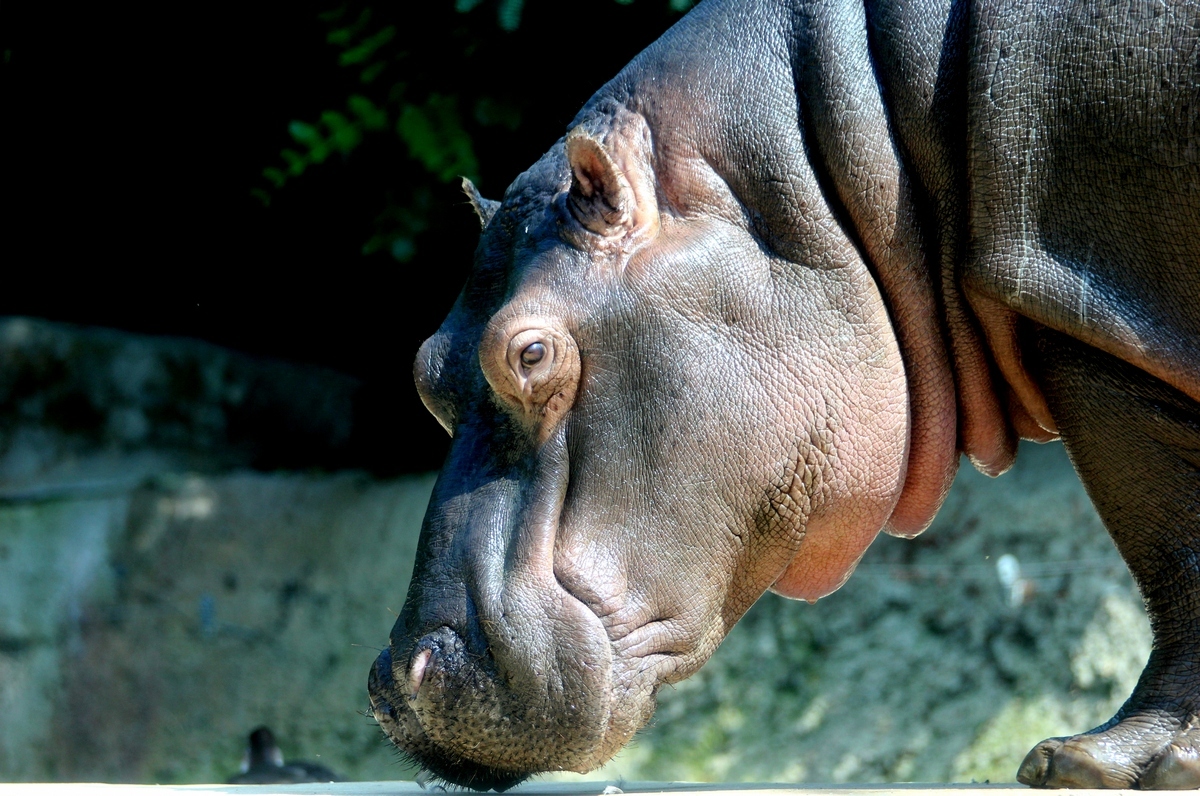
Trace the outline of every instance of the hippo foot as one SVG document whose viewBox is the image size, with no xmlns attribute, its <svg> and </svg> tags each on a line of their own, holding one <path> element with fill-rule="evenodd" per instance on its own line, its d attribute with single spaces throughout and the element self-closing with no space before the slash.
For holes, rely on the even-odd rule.
<svg viewBox="0 0 1200 796">
<path fill-rule="evenodd" d="M 1087 733 L 1065 738 L 1053 738 L 1042 741 L 1026 756 L 1017 774 L 1018 782 L 1035 787 L 1056 788 L 1135 788 L 1148 790 L 1200 788 L 1200 718 L 1194 717 L 1180 729 L 1179 721 L 1160 714 L 1135 714 Z"/>
</svg>

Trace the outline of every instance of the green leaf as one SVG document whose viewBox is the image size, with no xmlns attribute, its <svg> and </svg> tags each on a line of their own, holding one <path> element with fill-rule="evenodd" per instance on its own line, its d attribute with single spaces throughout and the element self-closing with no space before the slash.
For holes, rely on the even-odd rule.
<svg viewBox="0 0 1200 796">
<path fill-rule="evenodd" d="M 275 167 L 268 167 L 262 170 L 263 176 L 273 183 L 276 188 L 282 188 L 285 184 L 287 180 L 287 176 L 285 172 Z"/>
<path fill-rule="evenodd" d="M 416 252 L 415 242 L 410 238 L 404 237 L 398 237 L 392 241 L 390 252 L 395 259 L 401 262 L 406 262 L 410 260 Z"/>
<path fill-rule="evenodd" d="M 377 76 L 386 68 L 386 62 L 379 61 L 363 69 L 360 75 L 360 81 L 365 84 L 369 84 L 374 81 Z"/>
<path fill-rule="evenodd" d="M 466 13 L 472 10 L 481 4 L 483 0 L 455 0 L 455 8 L 458 13 Z"/>
<path fill-rule="evenodd" d="M 264 208 L 270 206 L 271 202 L 270 194 L 266 191 L 260 188 L 252 188 L 250 191 L 251 196 L 259 200 L 262 204 Z"/>
<path fill-rule="evenodd" d="M 294 140 L 308 149 L 308 160 L 315 164 L 320 164 L 327 158 L 330 150 L 329 144 L 316 126 L 294 119 L 289 125 L 288 130 Z"/>
<path fill-rule="evenodd" d="M 301 176 L 308 164 L 307 159 L 292 149 L 285 149 L 281 151 L 281 158 L 289 165 L 288 173 L 293 176 Z"/>
<path fill-rule="evenodd" d="M 327 41 L 331 44 L 346 48 L 368 23 L 371 17 L 371 8 L 367 7 L 361 13 L 358 19 L 349 26 L 333 30 L 327 36 Z"/>
<path fill-rule="evenodd" d="M 320 120 L 330 132 L 327 142 L 330 149 L 348 155 L 362 140 L 361 130 L 343 114 L 337 111 L 328 110 L 321 113 Z"/>
<path fill-rule="evenodd" d="M 386 128 L 388 123 L 387 113 L 378 107 L 368 98 L 360 95 L 352 95 L 347 102 L 349 108 L 359 119 L 365 131 L 378 131 Z"/>
<path fill-rule="evenodd" d="M 394 38 L 396 30 L 395 26 L 388 26 L 375 34 L 365 39 L 357 46 L 342 53 L 339 59 L 339 63 L 344 66 L 362 63 L 370 59 L 375 52 Z"/>
<path fill-rule="evenodd" d="M 432 94 L 423 106 L 405 104 L 397 123 L 397 133 L 407 145 L 411 156 L 420 162 L 444 183 L 461 176 L 472 178 L 477 174 L 478 165 L 469 134 L 462 127 L 455 98 Z"/>
<path fill-rule="evenodd" d="M 519 27 L 524 0 L 501 0 L 497 10 L 497 19 L 499 27 L 503 30 L 510 32 L 514 31 Z"/>
<path fill-rule="evenodd" d="M 317 17 L 320 21 L 328 23 L 334 23 L 340 20 L 345 14 L 346 10 L 346 6 L 344 5 L 330 10 L 318 13 Z"/>
</svg>

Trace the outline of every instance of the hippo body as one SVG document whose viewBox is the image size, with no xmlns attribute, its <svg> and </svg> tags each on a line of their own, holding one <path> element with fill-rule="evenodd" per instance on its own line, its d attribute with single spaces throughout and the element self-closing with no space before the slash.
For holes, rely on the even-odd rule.
<svg viewBox="0 0 1200 796">
<path fill-rule="evenodd" d="M 609 759 L 652 715 L 657 688 L 696 672 L 736 620 L 766 589 L 811 602 L 841 586 L 879 530 L 914 537 L 932 521 L 963 455 L 993 476 L 1012 465 L 1018 438 L 1062 441 L 1144 596 L 1152 621 L 1155 648 L 1134 693 L 1112 720 L 1086 734 L 1041 742 L 1021 765 L 1019 780 L 1041 786 L 1200 788 L 1200 3 L 1151 0 L 1108 2 L 705 0 L 598 92 L 559 141 L 495 203 L 471 194 L 484 228 L 471 277 L 446 321 L 418 352 L 414 376 L 425 403 L 454 439 L 425 519 L 408 599 L 368 682 L 374 715 L 390 739 L 433 773 L 472 788 L 504 788 L 539 770 L 589 771 Z M 563 60 L 585 56 L 603 32 L 564 34 Z"/>
</svg>

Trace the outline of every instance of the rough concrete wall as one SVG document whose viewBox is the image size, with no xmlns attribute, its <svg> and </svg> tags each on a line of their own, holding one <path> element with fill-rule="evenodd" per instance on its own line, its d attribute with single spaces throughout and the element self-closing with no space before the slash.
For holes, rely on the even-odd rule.
<svg viewBox="0 0 1200 796">
<path fill-rule="evenodd" d="M 80 616 L 76 649 L 62 656 L 57 708 L 51 716 L 45 770 L 62 779 L 171 782 L 222 781 L 236 770 L 247 731 L 260 724 L 272 726 L 290 756 L 317 760 L 353 778 L 386 779 L 401 775 L 373 720 L 364 717 L 366 673 L 389 632 L 405 593 L 420 522 L 433 481 L 430 475 L 381 483 L 359 475 L 270 475 L 243 472 L 217 478 L 181 477 L 146 486 L 130 496 L 127 524 L 110 546 L 111 598 L 94 601 Z"/>
<path fill-rule="evenodd" d="M 39 759 L 50 743 L 50 706 L 58 705 L 64 655 L 79 652 L 81 639 L 76 631 L 89 602 L 112 596 L 108 567 L 108 542 L 125 524 L 127 501 L 110 497 L 42 504 L 0 504 L 0 779 L 26 780 L 44 778 L 50 773 Z"/>
<path fill-rule="evenodd" d="M 272 726 L 289 756 L 318 760 L 355 779 L 389 779 L 405 775 L 371 719 L 366 718 L 366 673 L 387 636 L 406 592 L 419 527 L 434 477 L 423 476 L 379 482 L 361 474 L 268 474 L 245 471 L 216 476 L 163 472 L 122 496 L 0 505 L 0 781 L 221 782 L 236 771 L 247 732 L 261 723 Z"/>
<path fill-rule="evenodd" d="M 235 772 L 246 732 L 261 722 L 273 727 L 287 756 L 316 759 L 354 779 L 409 777 L 364 711 L 366 674 L 403 600 L 432 476 L 383 480 L 352 472 L 263 472 L 246 469 L 246 451 L 270 451 L 274 442 L 243 434 L 232 455 L 205 435 L 128 439 L 99 398 L 102 419 L 84 429 L 64 428 L 32 381 L 15 390 L 0 395 L 0 780 L 215 781 Z M 995 481 L 963 471 L 935 525 L 916 541 L 880 538 L 844 589 L 812 606 L 767 595 L 754 607 L 697 677 L 662 692 L 655 722 L 597 777 L 804 781 L 1011 780 L 1021 756 L 1041 737 L 1081 730 L 1105 719 L 1128 693 L 1149 651 L 1148 626 L 1132 584 L 1058 445 L 1023 447 L 1014 471 Z M 150 364 L 137 372 L 201 372 L 208 356 L 229 362 L 230 353 L 193 344 L 101 335 L 103 345 L 74 343 L 62 327 L 34 339 L 58 339 L 57 350 L 80 350 L 48 373 L 95 373 L 77 384 L 111 381 L 130 345 Z M 298 383 L 317 390 L 328 374 L 293 369 L 284 391 L 250 361 L 238 360 L 237 366 L 284 415 Z M 214 390 L 193 401 L 190 417 L 216 417 L 205 402 L 228 414 L 240 411 Z M 113 389 L 112 401 L 155 406 L 161 392 Z M 80 400 L 55 377 L 59 403 Z M 164 371 L 160 363 L 180 359 L 193 365 Z M 1004 555 L 1007 579 L 1002 584 L 997 565 Z"/>
<path fill-rule="evenodd" d="M 387 778 L 398 770 L 374 723 L 364 717 L 366 672 L 386 637 L 403 598 L 432 476 L 379 480 L 354 472 L 260 472 L 248 468 L 336 466 L 354 423 L 355 380 L 323 369 L 255 359 L 196 341 L 139 336 L 19 318 L 0 319 L 0 780 L 222 781 L 236 770 L 247 731 L 262 722 L 275 727 L 288 754 L 324 759 L 353 776 Z"/>
</svg>

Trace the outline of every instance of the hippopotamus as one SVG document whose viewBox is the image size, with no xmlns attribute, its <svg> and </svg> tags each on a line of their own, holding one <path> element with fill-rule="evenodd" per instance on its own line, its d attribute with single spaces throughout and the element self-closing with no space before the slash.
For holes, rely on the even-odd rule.
<svg viewBox="0 0 1200 796">
<path fill-rule="evenodd" d="M 419 349 L 414 368 L 417 391 L 453 441 L 427 510 L 406 603 L 368 678 L 372 713 L 389 739 L 429 772 L 466 787 L 504 789 L 539 771 L 590 771 L 612 757 L 653 715 L 656 691 L 697 671 L 748 607 L 767 591 L 812 602 L 840 587 L 879 531 L 912 538 L 932 521 L 964 455 L 982 472 L 997 476 L 1013 465 L 1018 439 L 1061 440 L 1147 603 L 1154 649 L 1132 695 L 1111 720 L 1083 734 L 1038 743 L 1016 773 L 1022 783 L 1047 787 L 1198 788 L 1200 775 L 1200 4 L 1183 0 L 1029 0 L 704 0 L 599 90 L 545 154 L 494 202 L 466 187 L 483 226 L 470 277 L 442 326 Z M 604 42 L 604 32 L 581 20 L 547 51 L 547 69 L 566 69 Z"/>
</svg>

